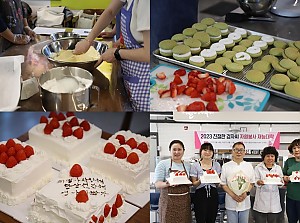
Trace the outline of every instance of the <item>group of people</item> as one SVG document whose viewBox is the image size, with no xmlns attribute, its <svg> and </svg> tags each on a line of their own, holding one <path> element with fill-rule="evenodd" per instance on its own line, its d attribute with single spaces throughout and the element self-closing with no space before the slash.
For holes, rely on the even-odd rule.
<svg viewBox="0 0 300 223">
<path fill-rule="evenodd" d="M 279 155 L 277 149 L 271 146 L 265 147 L 261 153 L 262 161 L 254 169 L 250 162 L 244 161 L 245 151 L 245 146 L 243 142 L 237 142 L 232 145 L 232 160 L 226 163 L 221 166 L 218 162 L 214 161 L 214 149 L 212 143 L 205 143 L 201 145 L 200 152 L 200 159 L 192 164 L 182 160 L 185 149 L 183 142 L 179 140 L 173 140 L 169 145 L 169 150 L 171 154 L 171 158 L 159 162 L 156 167 L 155 172 L 155 187 L 160 190 L 159 211 L 161 223 L 191 223 L 191 206 L 190 185 L 176 185 L 171 186 L 167 179 L 169 178 L 170 172 L 179 171 L 185 171 L 187 176 L 191 181 L 196 190 L 194 195 L 193 201 L 195 216 L 197 223 L 215 223 L 218 210 L 218 192 L 217 188 L 220 187 L 226 192 L 225 199 L 225 205 L 228 223 L 248 223 L 251 205 L 250 196 L 250 190 L 255 186 L 256 188 L 255 199 L 253 207 L 255 218 L 255 223 L 282 223 L 279 216 L 282 209 L 280 201 L 279 186 L 277 185 L 264 184 L 264 178 L 268 173 L 277 174 L 282 178 L 287 186 L 286 203 L 286 210 L 289 223 L 297 223 L 300 219 L 300 183 L 291 183 L 289 177 L 293 171 L 300 171 L 300 139 L 296 139 L 289 145 L 288 150 L 293 156 L 287 159 L 283 168 L 276 164 Z M 220 177 L 220 184 L 202 183 L 200 178 L 206 170 L 214 170 Z M 238 176 L 241 177 L 238 186 L 246 185 L 244 190 L 240 193 L 233 189 L 230 182 Z"/>
</svg>

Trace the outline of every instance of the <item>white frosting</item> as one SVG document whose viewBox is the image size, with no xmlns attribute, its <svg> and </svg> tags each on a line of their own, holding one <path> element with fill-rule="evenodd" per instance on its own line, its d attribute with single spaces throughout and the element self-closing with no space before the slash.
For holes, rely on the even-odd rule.
<svg viewBox="0 0 300 223">
<path fill-rule="evenodd" d="M 177 54 L 173 53 L 173 58 L 175 56 L 181 58 L 186 57 L 190 57 L 191 56 L 191 52 L 187 52 L 189 53 L 181 54 Z"/>
<path fill-rule="evenodd" d="M 212 49 L 216 51 L 217 52 L 221 51 L 226 50 L 225 45 L 221 43 L 213 43 L 210 47 L 210 49 Z"/>
<path fill-rule="evenodd" d="M 274 38 L 271 36 L 262 36 L 261 39 L 262 40 L 268 43 L 270 43 L 274 42 Z"/>
<path fill-rule="evenodd" d="M 254 46 L 262 48 L 267 46 L 267 42 L 265 41 L 254 41 L 253 43 L 253 47 Z"/>
<path fill-rule="evenodd" d="M 247 48 L 246 52 L 250 54 L 256 54 L 261 52 L 261 51 L 260 47 L 254 46 Z"/>
<path fill-rule="evenodd" d="M 245 29 L 241 28 L 236 28 L 234 31 L 234 33 L 239 33 L 237 34 L 243 35 L 247 34 L 247 31 Z"/>
<path fill-rule="evenodd" d="M 219 183 L 220 181 L 220 179 L 217 173 L 216 172 L 212 174 L 213 173 L 207 174 L 207 173 L 205 170 L 203 173 L 203 176 L 200 177 L 201 183 Z"/>
<path fill-rule="evenodd" d="M 200 50 L 200 47 L 195 47 L 197 48 L 191 48 L 190 47 L 191 51 L 196 51 Z"/>
<path fill-rule="evenodd" d="M 205 49 L 201 51 L 200 55 L 203 57 L 212 57 L 216 55 L 216 51 L 212 49 Z"/>
<path fill-rule="evenodd" d="M 243 52 L 239 52 L 235 54 L 236 60 L 244 61 L 247 60 L 251 60 L 251 56 L 247 53 Z"/>
<path fill-rule="evenodd" d="M 171 185 L 189 184 L 191 184 L 191 182 L 188 178 L 185 172 L 183 171 L 179 171 L 175 172 L 172 172 L 170 173 L 170 177 L 167 179 Z M 179 173 L 180 173 L 180 175 L 176 175 Z"/>
<path fill-rule="evenodd" d="M 222 30 L 220 30 L 222 34 L 223 32 L 223 34 L 228 32 L 228 29 L 221 29 Z"/>
<path fill-rule="evenodd" d="M 292 175 L 290 177 L 290 181 L 293 182 L 300 182 L 300 171 L 292 171 Z"/>
<path fill-rule="evenodd" d="M 159 47 L 159 51 L 162 53 L 172 54 L 172 49 L 168 50 L 167 50 L 160 48 Z"/>
<path fill-rule="evenodd" d="M 229 38 L 226 38 L 222 39 L 218 42 L 225 45 L 229 45 L 234 43 L 233 39 Z"/>
<path fill-rule="evenodd" d="M 235 41 L 241 39 L 241 34 L 237 33 L 230 33 L 228 36 L 228 38 L 233 39 Z"/>
<path fill-rule="evenodd" d="M 266 174 L 265 178 L 264 179 L 264 183 L 267 184 L 282 184 L 282 180 L 280 176 L 278 175 L 279 176 L 275 176 L 271 173 L 272 176 L 269 175 L 271 174 Z"/>
<path fill-rule="evenodd" d="M 201 56 L 193 56 L 188 59 L 191 61 L 197 63 L 201 63 L 205 61 L 205 59 Z"/>
<path fill-rule="evenodd" d="M 221 37 L 221 35 L 217 36 L 210 36 L 210 39 L 215 40 L 216 39 L 220 39 Z"/>
</svg>

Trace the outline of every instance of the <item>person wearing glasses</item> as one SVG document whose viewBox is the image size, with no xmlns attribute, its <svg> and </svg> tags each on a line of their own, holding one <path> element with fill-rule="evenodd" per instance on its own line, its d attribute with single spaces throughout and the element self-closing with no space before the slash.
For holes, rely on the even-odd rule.
<svg viewBox="0 0 300 223">
<path fill-rule="evenodd" d="M 191 167 L 190 163 L 183 161 L 182 159 L 185 150 L 183 142 L 179 140 L 173 140 L 169 145 L 169 150 L 171 154 L 171 159 L 163 160 L 158 163 L 155 170 L 155 184 L 156 188 L 160 189 L 159 209 L 160 223 L 191 223 L 191 211 L 190 190 L 189 185 L 181 185 L 171 186 L 167 180 L 169 177 L 171 172 L 181 171 L 185 171 L 187 177 L 189 176 L 190 168 Z"/>
<path fill-rule="evenodd" d="M 232 160 L 226 163 L 222 166 L 221 175 L 221 183 L 222 187 L 226 193 L 225 200 L 225 205 L 227 216 L 227 222 L 234 223 L 248 223 L 249 215 L 249 211 L 251 206 L 250 201 L 250 191 L 252 187 L 255 182 L 255 177 L 253 168 L 251 163 L 244 161 L 243 159 L 245 155 L 245 147 L 244 143 L 240 142 L 235 142 L 232 147 Z M 241 195 L 236 193 L 241 192 Z"/>
<path fill-rule="evenodd" d="M 201 145 L 200 152 L 200 160 L 192 165 L 190 174 L 193 184 L 196 188 L 195 196 L 193 200 L 196 220 L 197 223 L 214 223 L 216 219 L 218 208 L 218 192 L 215 184 L 211 183 L 201 183 L 200 176 L 202 176 L 206 170 L 214 170 L 219 176 L 221 173 L 221 167 L 219 163 L 215 161 L 213 161 L 214 151 L 213 145 L 210 143 L 205 143 Z"/>
<path fill-rule="evenodd" d="M 300 139 L 294 139 L 288 148 L 289 152 L 294 156 L 290 158 L 289 158 L 285 161 L 283 171 L 284 177 L 284 181 L 287 182 L 286 206 L 286 210 L 289 223 L 295 223 L 300 222 L 300 183 L 298 182 L 291 182 L 290 175 L 295 171 L 300 171 Z"/>
<path fill-rule="evenodd" d="M 269 146 L 264 148 L 261 155 L 263 160 L 262 162 L 258 164 L 255 168 L 256 191 L 254 204 L 253 209 L 255 213 L 255 223 L 275 223 L 280 222 L 280 213 L 282 210 L 280 201 L 280 197 L 278 185 L 271 185 L 265 184 L 264 180 L 267 174 L 278 174 L 282 179 L 283 175 L 282 170 L 280 166 L 276 164 L 278 157 L 278 152 L 275 147 Z"/>
</svg>

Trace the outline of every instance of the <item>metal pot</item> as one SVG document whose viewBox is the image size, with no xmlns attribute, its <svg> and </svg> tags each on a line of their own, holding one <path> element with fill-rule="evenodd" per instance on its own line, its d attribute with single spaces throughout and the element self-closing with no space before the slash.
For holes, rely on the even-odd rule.
<svg viewBox="0 0 300 223">
<path fill-rule="evenodd" d="M 79 38 L 82 37 L 78 34 L 71 32 L 56 32 L 58 33 L 54 33 L 50 35 L 50 38 L 54 41 L 60 40 L 63 39 L 75 38 Z"/>
<path fill-rule="evenodd" d="M 91 103 L 91 90 L 93 89 L 97 90 L 98 94 L 98 102 L 99 100 L 99 95 L 100 91 L 98 87 L 91 84 L 87 85 L 83 85 L 82 90 L 72 93 L 62 93 L 52 92 L 44 88 L 43 84 L 47 81 L 55 79 L 59 81 L 64 78 L 71 78 L 78 77 L 87 79 L 93 81 L 93 75 L 88 71 L 78 67 L 57 67 L 49 70 L 42 74 L 39 79 L 40 92 L 40 96 L 42 101 L 42 106 L 45 111 L 85 111 L 90 107 Z"/>
<path fill-rule="evenodd" d="M 276 2 L 276 0 L 237 0 L 237 1 L 242 9 L 247 15 L 256 16 L 261 16 L 266 14 Z"/>
</svg>

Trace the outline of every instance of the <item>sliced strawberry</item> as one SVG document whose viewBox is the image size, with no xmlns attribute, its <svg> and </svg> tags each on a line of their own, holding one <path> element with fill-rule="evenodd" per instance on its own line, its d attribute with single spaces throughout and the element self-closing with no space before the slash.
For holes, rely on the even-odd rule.
<svg viewBox="0 0 300 223">
<path fill-rule="evenodd" d="M 174 75 L 183 76 L 186 74 L 186 70 L 183 68 L 181 68 L 179 69 L 174 72 Z"/>
<path fill-rule="evenodd" d="M 72 127 L 75 126 L 79 126 L 79 123 L 77 117 L 73 117 L 69 122 Z"/>
<path fill-rule="evenodd" d="M 45 116 L 41 116 L 40 119 L 40 123 L 44 123 L 48 124 L 48 118 Z"/>
<path fill-rule="evenodd" d="M 126 142 L 127 146 L 128 144 L 132 149 L 137 148 L 137 143 L 135 139 L 133 138 L 131 138 L 127 140 Z"/>
<path fill-rule="evenodd" d="M 109 204 L 106 204 L 104 208 L 104 216 L 105 218 L 109 215 L 111 207 L 110 208 Z"/>
<path fill-rule="evenodd" d="M 9 156 L 9 158 L 7 160 L 6 164 L 5 164 L 7 168 L 12 168 L 17 165 L 17 161 L 14 156 Z"/>
<path fill-rule="evenodd" d="M 191 93 L 196 89 L 192 87 L 187 87 L 189 88 L 186 88 L 184 93 L 189 96 L 191 95 Z"/>
<path fill-rule="evenodd" d="M 54 130 L 52 125 L 48 124 L 46 124 L 46 126 L 44 128 L 44 133 L 48 135 L 50 135 L 52 132 Z"/>
<path fill-rule="evenodd" d="M 15 145 L 15 141 L 12 139 L 8 139 L 6 143 L 6 147 L 8 148 L 16 146 Z"/>
<path fill-rule="evenodd" d="M 215 102 L 213 101 L 211 101 L 207 103 L 206 108 L 207 111 L 219 111 L 219 110 Z"/>
<path fill-rule="evenodd" d="M 10 147 L 7 152 L 7 155 L 10 156 L 15 156 L 16 152 L 14 147 Z"/>
<path fill-rule="evenodd" d="M 230 95 L 234 94 L 236 90 L 236 88 L 235 84 L 231 81 L 229 83 L 228 92 Z"/>
<path fill-rule="evenodd" d="M 198 73 L 198 78 L 203 79 L 210 77 L 209 76 L 209 74 L 207 73 L 200 73 L 199 75 Z"/>
<path fill-rule="evenodd" d="M 118 215 L 118 211 L 116 206 L 114 203 L 112 206 L 111 217 L 116 217 Z"/>
<path fill-rule="evenodd" d="M 85 120 L 84 120 L 80 123 L 80 127 L 82 127 L 84 131 L 89 131 L 91 127 L 90 126 L 89 122 Z"/>
<path fill-rule="evenodd" d="M 60 125 L 58 119 L 54 117 L 50 120 L 49 124 L 54 128 L 52 129 L 56 129 L 59 128 Z"/>
<path fill-rule="evenodd" d="M 8 155 L 4 152 L 3 151 L 0 155 L 0 163 L 2 164 L 6 164 L 6 163 L 8 159 Z"/>
<path fill-rule="evenodd" d="M 69 124 L 64 124 L 62 128 L 62 136 L 65 137 L 72 136 L 73 133 L 72 128 Z"/>
<path fill-rule="evenodd" d="M 116 157 L 120 159 L 125 159 L 127 157 L 127 153 L 125 149 L 122 147 L 121 147 L 116 151 L 115 156 Z"/>
<path fill-rule="evenodd" d="M 198 92 L 202 92 L 203 88 L 207 87 L 207 82 L 206 84 L 205 80 L 201 79 L 203 80 L 199 80 L 197 84 L 196 89 Z"/>
<path fill-rule="evenodd" d="M 8 149 L 6 145 L 5 144 L 1 144 L 0 147 L 0 153 L 5 152 L 7 152 Z"/>
<path fill-rule="evenodd" d="M 135 164 L 139 162 L 139 158 L 137 154 L 138 153 L 132 152 L 128 155 L 127 159 L 127 163 L 128 162 L 132 164 Z"/>
<path fill-rule="evenodd" d="M 216 93 L 214 92 L 209 92 L 207 93 L 202 95 L 201 98 L 203 100 L 208 102 L 211 101 L 216 101 Z"/>
<path fill-rule="evenodd" d="M 116 139 L 118 139 L 120 144 L 122 145 L 125 144 L 125 137 L 122 135 L 118 135 L 117 134 Z"/>
<path fill-rule="evenodd" d="M 137 147 L 138 149 L 144 153 L 147 153 L 149 149 L 148 150 L 148 146 L 145 142 L 141 142 Z"/>
<path fill-rule="evenodd" d="M 78 164 L 74 164 L 70 170 L 70 176 L 75 177 L 81 177 L 83 173 L 82 167 Z"/>
<path fill-rule="evenodd" d="M 58 121 L 62 121 L 67 119 L 66 118 L 64 114 L 60 112 L 57 116 Z"/>
<path fill-rule="evenodd" d="M 190 97 L 193 98 L 199 98 L 200 97 L 200 93 L 195 89 L 191 92 Z"/>
<path fill-rule="evenodd" d="M 114 154 L 116 152 L 116 148 L 115 147 L 112 143 L 108 142 L 105 146 L 104 149 L 104 153 L 110 154 Z"/>
<path fill-rule="evenodd" d="M 79 128 L 75 129 L 73 133 L 74 136 L 78 139 L 82 139 L 83 137 L 83 130 L 80 126 Z"/>
<path fill-rule="evenodd" d="M 186 111 L 203 111 L 205 110 L 205 106 L 203 102 L 201 101 L 196 101 L 188 105 Z"/>
<path fill-rule="evenodd" d="M 20 143 L 16 143 L 14 147 L 16 151 L 17 152 L 24 149 L 24 148 Z"/>
<path fill-rule="evenodd" d="M 103 215 L 102 214 L 99 218 L 98 223 L 103 223 L 104 221 L 105 220 Z"/>
<path fill-rule="evenodd" d="M 226 88 L 224 87 L 226 86 L 222 85 L 224 84 L 218 81 L 216 85 L 216 92 L 219 96 L 220 95 L 224 93 Z"/>
<path fill-rule="evenodd" d="M 188 73 L 188 77 L 198 77 L 198 74 L 201 74 L 201 72 L 196 70 L 193 70 Z"/>
<path fill-rule="evenodd" d="M 27 159 L 28 158 L 33 155 L 34 155 L 34 151 L 32 147 L 30 145 L 26 145 L 24 149 L 24 151 L 26 155 Z"/>
<path fill-rule="evenodd" d="M 175 86 L 174 86 L 170 89 L 171 93 L 171 97 L 173 98 L 177 97 L 177 87 L 175 83 Z"/>
<path fill-rule="evenodd" d="M 87 192 L 85 190 L 81 190 L 81 192 L 80 190 L 76 196 L 76 201 L 79 203 L 85 203 L 89 200 Z"/>
<path fill-rule="evenodd" d="M 117 208 L 121 207 L 123 204 L 123 200 L 121 195 L 119 194 L 117 194 L 116 199 L 114 204 L 115 204 Z"/>
<path fill-rule="evenodd" d="M 178 112 L 182 112 L 186 111 L 187 106 L 185 105 L 180 105 L 176 107 L 176 109 Z"/>
<path fill-rule="evenodd" d="M 177 84 L 178 85 L 182 84 L 183 82 L 179 75 L 175 75 L 173 82 Z"/>
<path fill-rule="evenodd" d="M 74 112 L 67 112 L 66 115 L 68 117 L 75 116 Z"/>
<path fill-rule="evenodd" d="M 166 90 L 164 91 L 160 94 L 160 98 L 172 97 L 171 96 L 171 91 L 170 90 Z"/>
<path fill-rule="evenodd" d="M 182 86 L 177 86 L 177 95 L 181 95 L 184 91 L 186 89 L 186 85 L 180 85 Z"/>
<path fill-rule="evenodd" d="M 159 96 L 160 95 L 166 90 L 160 89 L 159 89 L 158 92 Z"/>
<path fill-rule="evenodd" d="M 55 118 L 53 117 L 57 118 L 57 113 L 53 111 L 49 113 L 48 117 L 51 118 Z"/>
<path fill-rule="evenodd" d="M 98 218 L 97 218 L 94 214 L 91 218 L 94 223 L 97 223 Z"/>
<path fill-rule="evenodd" d="M 160 73 L 156 73 L 156 77 L 161 80 L 167 79 L 166 78 L 166 76 L 164 72 L 158 72 Z"/>
<path fill-rule="evenodd" d="M 17 152 L 15 157 L 17 161 L 18 162 L 22 162 L 20 161 L 26 160 L 27 157 L 25 151 L 23 150 L 21 150 Z"/>
</svg>

